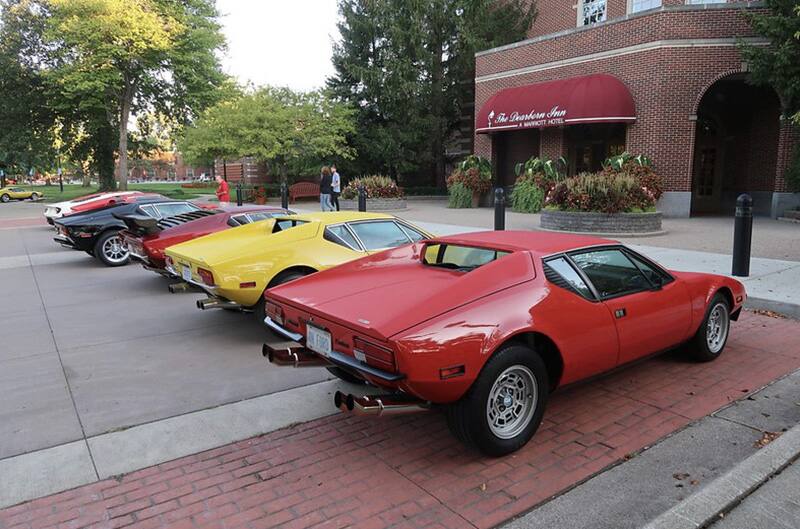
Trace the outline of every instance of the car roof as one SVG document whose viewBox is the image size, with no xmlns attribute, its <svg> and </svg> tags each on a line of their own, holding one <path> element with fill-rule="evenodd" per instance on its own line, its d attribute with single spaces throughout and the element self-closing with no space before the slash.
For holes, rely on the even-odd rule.
<svg viewBox="0 0 800 529">
<path fill-rule="evenodd" d="M 292 215 L 290 219 L 297 220 L 301 220 L 313 222 L 319 222 L 327 225 L 345 222 L 364 220 L 391 219 L 396 218 L 392 215 L 370 212 L 340 211 L 338 212 L 315 212 Z"/>
<path fill-rule="evenodd" d="M 437 241 L 472 246 L 479 246 L 508 251 L 528 251 L 539 256 L 543 256 L 588 247 L 601 245 L 618 244 L 618 241 L 585 235 L 539 231 L 508 230 L 510 231 L 487 231 L 459 234 L 433 239 Z"/>
</svg>

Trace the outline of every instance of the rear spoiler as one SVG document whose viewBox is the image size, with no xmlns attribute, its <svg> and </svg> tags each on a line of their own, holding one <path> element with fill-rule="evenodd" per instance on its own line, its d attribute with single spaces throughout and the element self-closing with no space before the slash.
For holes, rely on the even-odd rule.
<svg viewBox="0 0 800 529">
<path fill-rule="evenodd" d="M 112 213 L 112 216 L 119 220 L 123 221 L 130 231 L 138 235 L 145 235 L 159 232 L 161 229 L 158 225 L 158 219 L 142 214 L 126 214 Z"/>
</svg>

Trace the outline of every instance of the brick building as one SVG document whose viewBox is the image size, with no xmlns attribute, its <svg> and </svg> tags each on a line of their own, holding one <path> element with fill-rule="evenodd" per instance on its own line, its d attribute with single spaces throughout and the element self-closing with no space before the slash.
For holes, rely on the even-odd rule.
<svg viewBox="0 0 800 529">
<path fill-rule="evenodd" d="M 775 91 L 747 84 L 747 68 L 736 46 L 740 39 L 757 45 L 766 43 L 752 33 L 742 11 L 764 9 L 759 2 L 723 3 L 704 0 L 577 0 L 576 4 L 559 0 L 537 0 L 538 16 L 526 40 L 476 54 L 475 104 L 476 114 L 475 153 L 492 158 L 499 184 L 508 185 L 514 182 L 513 165 L 532 156 L 551 158 L 564 156 L 568 161 L 570 175 L 585 170 L 597 170 L 605 157 L 623 151 L 651 156 L 657 171 L 664 177 L 667 190 L 658 208 L 671 216 L 732 212 L 737 194 L 748 191 L 754 199 L 756 213 L 777 216 L 788 207 L 800 204 L 800 195 L 789 193 L 783 176 L 800 131 L 781 115 L 781 104 Z"/>
</svg>

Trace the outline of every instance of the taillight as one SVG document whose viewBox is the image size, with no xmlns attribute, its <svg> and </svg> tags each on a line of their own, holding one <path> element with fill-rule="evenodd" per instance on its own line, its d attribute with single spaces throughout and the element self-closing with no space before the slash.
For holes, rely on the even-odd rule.
<svg viewBox="0 0 800 529">
<path fill-rule="evenodd" d="M 197 271 L 199 276 L 205 285 L 210 286 L 215 286 L 214 278 L 212 272 L 206 269 L 200 268 L 198 267 Z"/>
<path fill-rule="evenodd" d="M 284 312 L 282 308 L 278 305 L 270 301 L 266 301 L 265 308 L 266 315 L 273 321 L 280 325 L 284 325 Z"/>
<path fill-rule="evenodd" d="M 354 354 L 356 358 L 372 366 L 388 371 L 396 372 L 395 357 L 393 351 L 389 348 L 378 345 L 357 337 L 354 340 Z"/>
</svg>

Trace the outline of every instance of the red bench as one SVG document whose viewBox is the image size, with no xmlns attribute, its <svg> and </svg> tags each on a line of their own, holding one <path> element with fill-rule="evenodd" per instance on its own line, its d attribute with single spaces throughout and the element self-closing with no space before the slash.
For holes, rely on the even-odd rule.
<svg viewBox="0 0 800 529">
<path fill-rule="evenodd" d="M 304 198 L 308 197 L 313 198 L 318 198 L 320 194 L 320 188 L 318 184 L 313 182 L 304 181 L 293 184 L 289 187 L 289 201 L 294 202 L 299 198 Z"/>
</svg>

